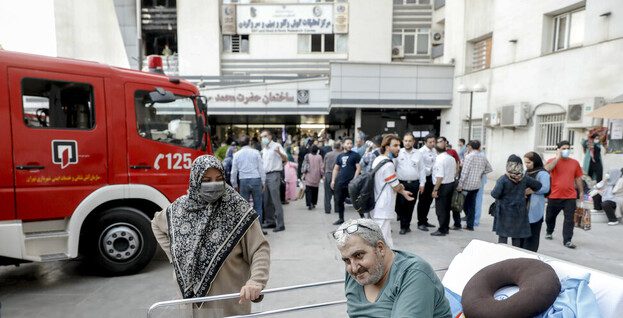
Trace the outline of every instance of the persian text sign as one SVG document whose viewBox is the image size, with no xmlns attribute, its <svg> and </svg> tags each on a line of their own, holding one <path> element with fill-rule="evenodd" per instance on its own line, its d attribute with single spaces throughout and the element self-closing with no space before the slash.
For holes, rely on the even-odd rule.
<svg viewBox="0 0 623 318">
<path fill-rule="evenodd" d="M 238 4 L 236 10 L 237 34 L 264 33 L 286 33 L 309 34 L 328 34 L 333 33 L 333 4 L 295 4 L 283 5 L 261 4 Z"/>
<path fill-rule="evenodd" d="M 289 107 L 296 106 L 296 92 L 281 91 L 279 92 L 263 92 L 259 93 L 253 92 L 237 92 L 233 94 L 227 93 L 208 94 L 208 105 L 219 107 L 239 107 L 252 106 L 256 107 L 275 106 L 284 106 Z"/>
</svg>

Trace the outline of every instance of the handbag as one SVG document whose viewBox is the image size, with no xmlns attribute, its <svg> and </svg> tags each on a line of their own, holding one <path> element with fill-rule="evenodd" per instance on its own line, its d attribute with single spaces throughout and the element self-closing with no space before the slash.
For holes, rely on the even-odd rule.
<svg viewBox="0 0 623 318">
<path fill-rule="evenodd" d="M 460 213 L 463 209 L 465 198 L 465 197 L 462 192 L 454 191 L 452 196 L 451 203 L 451 211 L 455 212 Z"/>
<path fill-rule="evenodd" d="M 577 207 L 574 213 L 574 223 L 576 227 L 581 228 L 585 230 L 590 230 L 591 228 L 591 217 L 590 210 L 581 207 Z"/>
<path fill-rule="evenodd" d="M 488 213 L 488 214 L 494 217 L 495 217 L 496 213 L 496 201 L 495 201 L 489 206 Z"/>
</svg>

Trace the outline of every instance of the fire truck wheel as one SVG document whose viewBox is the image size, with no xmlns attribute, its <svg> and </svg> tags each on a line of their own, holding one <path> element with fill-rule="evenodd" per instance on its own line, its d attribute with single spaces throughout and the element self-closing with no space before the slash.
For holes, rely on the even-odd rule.
<svg viewBox="0 0 623 318">
<path fill-rule="evenodd" d="M 150 220 L 139 210 L 129 207 L 117 207 L 106 211 L 101 215 L 95 224 L 88 250 L 92 251 L 89 256 L 90 260 L 106 274 L 113 275 L 124 275 L 136 273 L 145 267 L 151 260 L 156 250 L 156 241 L 152 232 Z"/>
</svg>

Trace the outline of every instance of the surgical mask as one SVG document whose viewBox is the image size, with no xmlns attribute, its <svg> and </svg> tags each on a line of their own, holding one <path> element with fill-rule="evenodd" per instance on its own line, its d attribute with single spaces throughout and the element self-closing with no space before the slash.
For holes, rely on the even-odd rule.
<svg viewBox="0 0 623 318">
<path fill-rule="evenodd" d="M 397 156 L 394 155 L 393 152 L 390 151 L 388 155 L 389 158 L 392 159 L 396 158 Z"/>
<path fill-rule="evenodd" d="M 610 179 L 610 174 L 608 173 L 606 173 L 604 177 L 607 181 L 608 180 Z"/>
<path fill-rule="evenodd" d="M 202 182 L 199 195 L 203 200 L 209 203 L 213 203 L 214 202 L 224 195 L 225 191 L 225 181 L 216 181 L 214 182 Z"/>
<path fill-rule="evenodd" d="M 601 143 L 600 142 L 600 140 L 598 139 L 594 139 L 594 143 L 597 144 Z"/>
<path fill-rule="evenodd" d="M 562 150 L 561 155 L 564 158 L 568 158 L 570 154 L 570 150 L 568 149 L 564 149 L 566 150 Z"/>
<path fill-rule="evenodd" d="M 262 144 L 264 145 L 268 145 L 270 141 L 269 138 L 265 137 L 262 137 Z"/>
</svg>

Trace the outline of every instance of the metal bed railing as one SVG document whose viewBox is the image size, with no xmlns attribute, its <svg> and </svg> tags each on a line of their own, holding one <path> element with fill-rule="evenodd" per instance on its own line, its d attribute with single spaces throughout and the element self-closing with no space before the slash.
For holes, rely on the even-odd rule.
<svg viewBox="0 0 623 318">
<path fill-rule="evenodd" d="M 227 294 L 203 297 L 163 301 L 155 303 L 150 307 L 147 314 L 147 318 L 151 318 L 154 310 L 158 308 L 178 305 L 198 303 L 222 300 L 231 299 L 236 299 L 240 297 L 240 293 L 233 293 L 231 294 Z M 306 305 L 285 308 L 253 313 L 247 315 L 231 316 L 228 318 L 239 317 L 260 317 L 270 315 L 305 310 L 347 303 L 345 299 L 342 300 Z M 316 287 L 334 284 L 343 284 L 345 280 L 333 280 L 321 282 L 289 286 L 269 289 L 262 291 L 261 295 L 307 288 Z"/>
</svg>

